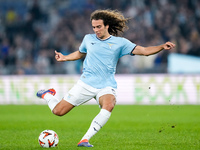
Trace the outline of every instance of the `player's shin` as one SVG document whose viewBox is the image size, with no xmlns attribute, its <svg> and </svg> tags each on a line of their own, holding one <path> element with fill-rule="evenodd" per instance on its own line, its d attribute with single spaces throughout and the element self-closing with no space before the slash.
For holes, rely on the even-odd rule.
<svg viewBox="0 0 200 150">
<path fill-rule="evenodd" d="M 94 118 L 88 130 L 84 136 L 83 136 L 82 140 L 85 139 L 89 140 L 89 139 L 97 133 L 106 123 L 110 117 L 111 116 L 111 112 L 108 111 L 104 109 L 101 109 L 100 113 Z"/>
</svg>

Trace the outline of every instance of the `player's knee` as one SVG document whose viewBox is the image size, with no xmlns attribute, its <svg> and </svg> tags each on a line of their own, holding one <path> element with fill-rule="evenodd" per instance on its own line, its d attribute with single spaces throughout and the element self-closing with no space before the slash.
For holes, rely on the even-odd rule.
<svg viewBox="0 0 200 150">
<path fill-rule="evenodd" d="M 54 112 L 52 113 L 58 116 L 63 116 L 64 115 L 60 109 L 54 108 L 52 112 Z"/>
<path fill-rule="evenodd" d="M 111 111 L 114 109 L 116 102 L 117 101 L 112 101 L 114 102 L 110 104 L 109 107 Z"/>
<path fill-rule="evenodd" d="M 108 103 L 102 107 L 104 107 L 104 109 L 105 109 L 111 112 L 112 112 L 113 108 L 114 109 L 116 102 L 115 98 L 112 102 Z"/>
<path fill-rule="evenodd" d="M 107 108 L 108 111 L 112 112 L 113 108 L 114 110 L 114 105 L 108 105 Z"/>
</svg>

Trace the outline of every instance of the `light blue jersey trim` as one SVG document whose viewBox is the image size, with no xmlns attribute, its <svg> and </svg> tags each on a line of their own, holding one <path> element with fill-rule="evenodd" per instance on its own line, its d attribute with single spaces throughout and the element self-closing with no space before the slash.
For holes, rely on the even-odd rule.
<svg viewBox="0 0 200 150">
<path fill-rule="evenodd" d="M 122 37 L 119 37 L 111 36 L 107 39 L 103 40 L 98 39 L 95 34 L 87 34 L 84 38 L 78 50 L 82 53 L 87 53 L 83 64 L 83 73 L 81 76 L 80 80 L 81 80 L 85 83 L 95 88 L 101 89 L 109 86 L 115 88 L 117 88 L 117 84 L 114 77 L 116 69 L 116 66 L 119 59 L 120 58 L 125 55 L 132 55 L 132 51 L 135 47 L 137 45 L 133 43 L 126 39 Z"/>
</svg>

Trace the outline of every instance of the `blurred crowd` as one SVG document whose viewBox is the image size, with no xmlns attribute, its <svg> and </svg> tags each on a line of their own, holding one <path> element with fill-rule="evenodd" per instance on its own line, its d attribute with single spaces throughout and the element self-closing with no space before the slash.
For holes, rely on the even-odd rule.
<svg viewBox="0 0 200 150">
<path fill-rule="evenodd" d="M 171 51 L 163 51 L 155 55 L 146 57 L 142 56 L 126 56 L 121 58 L 118 63 L 117 69 L 117 73 L 167 73 L 167 58 L 170 53 L 176 53 L 200 57 L 200 0 L 112 0 L 16 0 L 0 0 L 0 75 L 27 74 L 80 74 L 82 71 L 82 60 L 67 62 L 57 62 L 54 58 L 54 50 L 67 54 L 77 50 L 85 34 L 93 33 L 90 21 L 90 13 L 97 9 L 119 9 L 127 17 L 133 18 L 128 23 L 129 29 L 122 35 L 138 45 L 147 46 L 158 45 L 168 41 L 176 43 L 176 48 Z"/>
</svg>

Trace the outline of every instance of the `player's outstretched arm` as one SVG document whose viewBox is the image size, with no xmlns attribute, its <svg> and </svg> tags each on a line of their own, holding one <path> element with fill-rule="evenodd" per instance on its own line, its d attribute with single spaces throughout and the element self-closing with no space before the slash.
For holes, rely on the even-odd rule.
<svg viewBox="0 0 200 150">
<path fill-rule="evenodd" d="M 175 44 L 171 42 L 167 42 L 161 45 L 157 46 L 143 47 L 138 45 L 133 51 L 132 54 L 139 55 L 143 55 L 147 56 L 155 54 L 159 52 L 161 52 L 159 51 L 166 49 L 164 50 L 169 50 L 175 47 Z"/>
<path fill-rule="evenodd" d="M 78 50 L 68 55 L 63 55 L 62 53 L 58 52 L 55 50 L 55 59 L 58 61 L 72 61 L 77 60 L 82 58 L 87 54 L 83 53 L 82 53 Z"/>
</svg>

